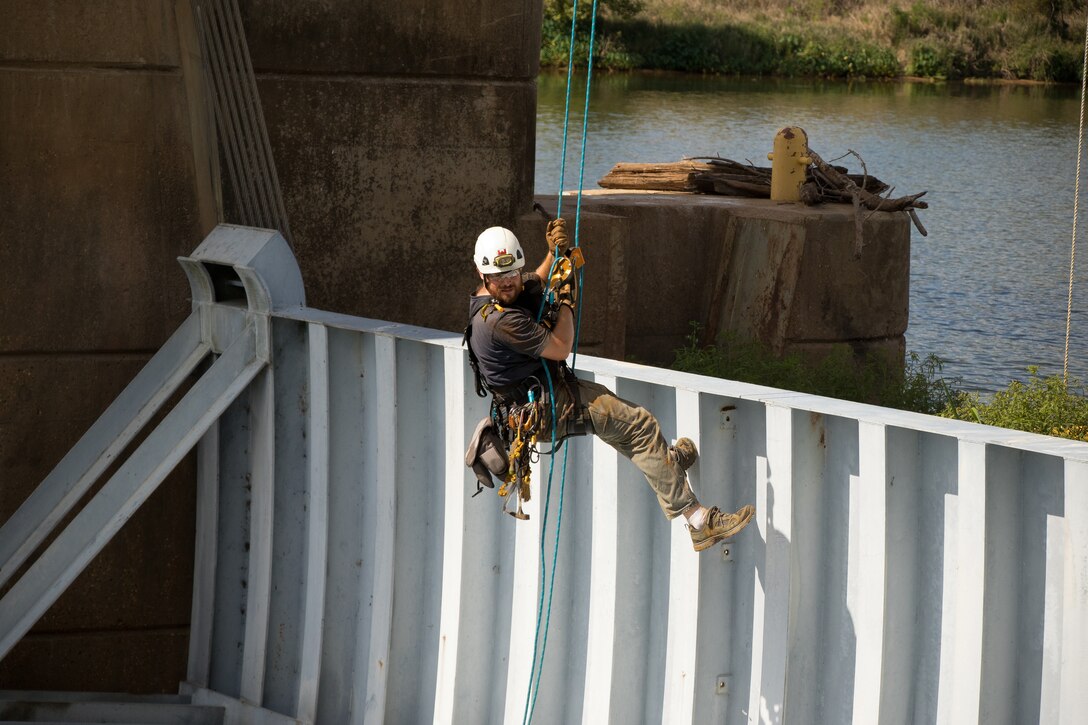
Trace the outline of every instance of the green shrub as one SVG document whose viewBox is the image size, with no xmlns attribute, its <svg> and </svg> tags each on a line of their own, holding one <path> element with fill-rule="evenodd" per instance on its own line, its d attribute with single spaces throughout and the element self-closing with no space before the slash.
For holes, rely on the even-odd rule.
<svg viewBox="0 0 1088 725">
<path fill-rule="evenodd" d="M 1078 80 L 1083 59 L 1083 47 L 1072 43 L 1062 43 L 1044 38 L 1034 38 L 1010 48 L 1006 57 L 1005 73 L 1013 77 L 1044 81 L 1072 82 Z"/>
<path fill-rule="evenodd" d="M 932 355 L 924 359 L 912 352 L 907 356 L 905 368 L 875 355 L 859 361 L 847 345 L 834 348 L 831 353 L 817 362 L 807 360 L 799 354 L 776 356 L 761 343 L 731 337 L 719 346 L 699 345 L 698 326 L 693 325 L 688 345 L 676 351 L 675 369 L 789 390 L 931 414 L 937 413 L 948 407 L 957 394 L 954 385 L 959 381 L 942 378 L 940 360 Z"/>
<path fill-rule="evenodd" d="M 1027 382 L 1016 380 L 987 400 L 981 393 L 960 390 L 961 379 L 943 377 L 943 362 L 934 354 L 924 358 L 910 351 L 902 369 L 875 356 L 859 362 L 846 346 L 835 348 L 830 355 L 814 363 L 797 354 L 776 356 L 763 344 L 729 337 L 719 346 L 700 345 L 698 326 L 694 324 L 686 346 L 676 351 L 674 369 L 794 391 L 875 404 L 882 406 L 1083 441 L 1088 441 L 1088 387 L 1074 377 L 1065 382 L 1060 375 L 1042 377 L 1035 366 L 1027 368 Z"/>
<path fill-rule="evenodd" d="M 1036 365 L 1027 368 L 1028 378 L 1026 382 L 1015 380 L 1004 390 L 998 392 L 987 402 L 977 393 L 960 392 L 943 409 L 941 416 L 1031 432 L 1088 441 L 1088 389 L 1078 380 L 1072 377 L 1067 383 L 1060 375 L 1040 376 Z"/>
<path fill-rule="evenodd" d="M 644 0 L 600 0 L 594 63 L 601 68 L 621 70 L 641 68 L 700 73 L 799 76 L 835 78 L 859 77 L 890 78 L 905 74 L 940 79 L 991 77 L 1071 82 L 1079 79 L 1082 52 L 1080 15 L 1072 0 L 944 0 L 940 2 L 878 3 L 873 0 L 738 0 L 726 9 L 712 0 L 657 0 L 647 9 Z M 571 4 L 562 0 L 545 0 L 540 63 L 546 67 L 565 67 L 568 61 Z M 579 2 L 575 64 L 586 64 L 592 2 Z"/>
</svg>

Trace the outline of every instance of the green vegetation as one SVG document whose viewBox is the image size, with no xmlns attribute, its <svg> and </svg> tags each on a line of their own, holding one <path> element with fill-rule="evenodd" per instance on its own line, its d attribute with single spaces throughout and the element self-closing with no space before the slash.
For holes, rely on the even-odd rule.
<svg viewBox="0 0 1088 725">
<path fill-rule="evenodd" d="M 941 360 L 934 354 L 924 358 L 912 352 L 908 354 L 904 370 L 877 358 L 858 363 L 847 345 L 835 348 L 831 354 L 815 363 L 795 353 L 777 358 L 767 347 L 758 343 L 730 338 L 719 346 L 700 345 L 698 326 L 693 324 L 688 345 L 676 351 L 675 369 L 789 390 L 855 401 L 1088 442 L 1088 387 L 1075 378 L 1065 382 L 1060 375 L 1041 377 L 1036 366 L 1027 368 L 1027 382 L 1016 380 L 987 400 L 977 392 L 967 392 L 958 388 L 959 379 L 943 377 Z"/>
<path fill-rule="evenodd" d="M 1088 389 L 1078 379 L 1071 379 L 1067 382 L 1059 375 L 1044 377 L 1039 375 L 1037 367 L 1028 367 L 1028 382 L 1013 380 L 1005 390 L 996 393 L 987 403 L 976 393 L 958 392 L 941 413 L 945 417 L 1079 440 L 1088 441 Z"/>
<path fill-rule="evenodd" d="M 716 0 L 600 0 L 594 63 L 598 67 L 616 70 L 637 68 L 723 74 L 886 78 L 916 76 L 937 79 L 990 78 L 1069 82 L 1078 80 L 1083 52 L 1082 9 L 1072 0 L 947 0 L 879 2 L 875 0 L 738 0 L 726 4 Z M 545 0 L 541 63 L 547 67 L 565 67 L 569 59 L 570 1 Z M 588 52 L 591 0 L 580 1 L 574 63 L 584 65 Z"/>
<path fill-rule="evenodd" d="M 700 346 L 698 326 L 693 324 L 688 345 L 676 351 L 673 367 L 679 370 L 830 397 L 931 414 L 939 413 L 954 402 L 959 394 L 953 385 L 959 381 L 945 379 L 941 374 L 941 361 L 934 355 L 925 358 L 910 352 L 904 371 L 899 365 L 874 356 L 859 362 L 848 345 L 837 346 L 824 358 L 814 363 L 795 353 L 778 357 L 760 343 L 731 337 L 718 346 Z"/>
</svg>

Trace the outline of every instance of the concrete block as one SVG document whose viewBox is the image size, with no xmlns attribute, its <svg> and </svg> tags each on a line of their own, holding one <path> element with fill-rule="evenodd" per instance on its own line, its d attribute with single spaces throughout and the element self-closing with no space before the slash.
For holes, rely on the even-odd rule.
<svg viewBox="0 0 1088 725">
<path fill-rule="evenodd" d="M 626 241 L 628 224 L 626 219 L 605 214 L 586 212 L 580 218 L 578 239 L 586 261 L 582 276 L 582 308 L 578 345 L 578 353 L 622 359 L 625 354 L 627 302 Z M 527 254 L 527 269 L 540 263 L 547 251 L 545 238 L 546 222 L 538 213 L 520 217 L 514 230 Z M 565 200 L 563 211 L 572 245 L 574 241 L 575 217 L 573 200 Z M 555 196 L 538 198 L 550 213 L 557 211 Z"/>
<path fill-rule="evenodd" d="M 903 338 L 909 317 L 909 221 L 900 213 L 867 214 L 861 255 L 855 254 L 853 207 L 846 205 L 807 206 L 766 200 L 679 193 L 592 191 L 585 193 L 583 207 L 628 221 L 626 245 L 628 274 L 626 356 L 663 366 L 671 363 L 676 349 L 687 343 L 692 321 L 703 327 L 703 340 L 711 339 L 710 333 L 760 340 L 779 353 L 795 343 L 848 341 L 852 343 Z"/>
<path fill-rule="evenodd" d="M 429 2 L 425 0 L 404 0 L 395 4 L 346 0 L 241 0 L 243 20 L 255 68 L 260 71 L 389 75 L 464 76 L 532 80 L 538 73 L 542 4 L 507 0 L 480 2 Z"/>
<path fill-rule="evenodd" d="M 69 356 L 30 355 L 0 357 L 0 467 L 4 472 L 4 485 L 0 487 L 0 520 L 6 520 L 33 489 L 55 466 L 149 359 L 147 355 Z"/>
<path fill-rule="evenodd" d="M 0 60 L 142 67 L 176 67 L 179 63 L 179 49 L 175 15 L 176 0 L 97 0 L 93 2 L 71 2 L 67 0 L 7 0 L 3 7 L 3 31 L 0 35 Z"/>
<path fill-rule="evenodd" d="M 184 87 L 179 76 L 136 73 L 10 71 L 0 71 L 0 96 L 9 100 L 0 110 L 0 169 L 0 252 L 0 265 L 5 271 L 5 284 L 0 285 L 0 349 L 7 352 L 73 350 L 153 350 L 165 339 L 188 312 L 188 287 L 174 258 L 191 250 L 200 237 Z M 33 324 L 26 316 L 29 306 L 34 308 Z"/>
<path fill-rule="evenodd" d="M 40 634 L 32 633 L 19 643 L 0 663 L 0 688 L 11 690 L 37 690 L 148 693 L 177 693 L 178 683 L 185 679 L 188 638 L 187 629 L 165 629 L 133 632 Z"/>
<path fill-rule="evenodd" d="M 535 92 L 532 83 L 490 85 L 478 82 L 382 81 L 371 79 L 299 78 L 264 79 L 260 86 L 298 258 L 306 286 L 308 304 L 318 308 L 451 330 L 463 329 L 467 306 L 466 296 L 475 283 L 472 250 L 477 234 L 491 225 L 513 226 L 517 217 L 530 210 Z"/>
<path fill-rule="evenodd" d="M 102 630 L 159 626 L 186 627 L 190 609 L 195 511 L 194 456 L 188 456 L 41 620 L 34 631 Z M 0 465 L 6 474 L 0 491 L 0 521 L 6 520 L 54 467 L 146 361 L 138 356 L 29 356 L 0 357 Z M 106 481 L 114 466 L 99 481 Z"/>
<path fill-rule="evenodd" d="M 835 205 L 807 219 L 804 231 L 804 252 L 798 271 L 794 300 L 785 337 L 790 340 L 865 339 L 902 336 L 907 328 L 909 317 L 910 227 L 906 216 L 900 213 L 864 213 L 867 217 L 863 227 L 864 242 L 859 254 L 855 252 L 855 229 L 852 208 L 846 205 Z"/>
</svg>

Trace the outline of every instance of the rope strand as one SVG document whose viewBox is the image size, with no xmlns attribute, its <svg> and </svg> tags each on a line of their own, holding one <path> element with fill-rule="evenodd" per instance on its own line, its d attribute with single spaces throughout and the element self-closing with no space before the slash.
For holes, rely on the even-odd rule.
<svg viewBox="0 0 1088 725">
<path fill-rule="evenodd" d="M 546 363 L 544 367 L 548 382 L 552 409 L 552 449 L 541 530 L 541 584 L 534 638 L 533 660 L 525 710 L 523 714 L 523 725 L 531 725 L 540 686 L 548 638 L 560 539 L 569 447 L 564 447 L 550 578 L 545 561 L 545 547 L 547 523 L 547 512 L 550 507 L 557 428 L 554 388 Z M 587 66 L 587 73 L 575 218 L 574 247 L 579 247 L 580 216 L 585 164 L 585 154 L 597 8 L 597 0 L 593 0 Z M 561 218 L 565 172 L 578 0 L 573 0 L 568 68 L 559 189 L 556 216 Z M 576 363 L 579 338 L 583 295 L 579 293 L 573 350 L 572 369 Z M 579 268 L 577 285 L 581 291 L 583 270 Z M 545 586 L 548 590 L 546 613 L 543 606 Z M 539 634 L 543 615 L 543 637 Z M 537 652 L 539 642 L 539 669 Z"/>
<path fill-rule="evenodd" d="M 1082 86 L 1079 121 L 1075 185 L 1071 248 L 1069 274 L 1064 352 L 1063 361 L 1063 382 L 1068 384 L 1069 347 L 1070 341 L 1073 291 L 1079 206 L 1082 151 L 1085 120 L 1085 99 L 1088 88 L 1088 15 L 1086 15 L 1086 22 L 1084 54 L 1082 66 Z"/>
</svg>

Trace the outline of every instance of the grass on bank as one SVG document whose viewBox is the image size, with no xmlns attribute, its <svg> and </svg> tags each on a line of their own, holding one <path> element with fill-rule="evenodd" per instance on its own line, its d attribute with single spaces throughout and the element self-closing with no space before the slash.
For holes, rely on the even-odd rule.
<svg viewBox="0 0 1088 725">
<path fill-rule="evenodd" d="M 1036 367 L 1028 367 L 1028 381 L 1015 380 L 986 400 L 979 393 L 961 390 L 959 378 L 944 378 L 942 361 L 935 355 L 923 357 L 909 352 L 904 369 L 875 357 L 859 363 L 845 345 L 814 364 L 797 353 L 776 358 L 765 345 L 731 337 L 718 346 L 700 345 L 698 326 L 693 325 L 688 345 L 676 351 L 675 369 L 772 387 L 928 414 L 1088 442 L 1088 387 L 1075 378 L 1065 381 L 1058 375 L 1042 377 Z"/>
<path fill-rule="evenodd" d="M 938 0 L 888 3 L 875 0 L 741 0 L 723 4 L 718 0 L 600 0 L 594 64 L 607 69 L 651 69 L 720 74 L 887 78 L 917 76 L 939 79 L 994 78 L 1068 82 L 1078 80 L 1083 53 L 1083 11 L 1071 0 Z M 547 67 L 564 67 L 568 62 L 571 4 L 562 0 L 545 0 L 541 63 Z M 588 48 L 591 1 L 581 1 L 574 62 L 584 65 Z"/>
</svg>

